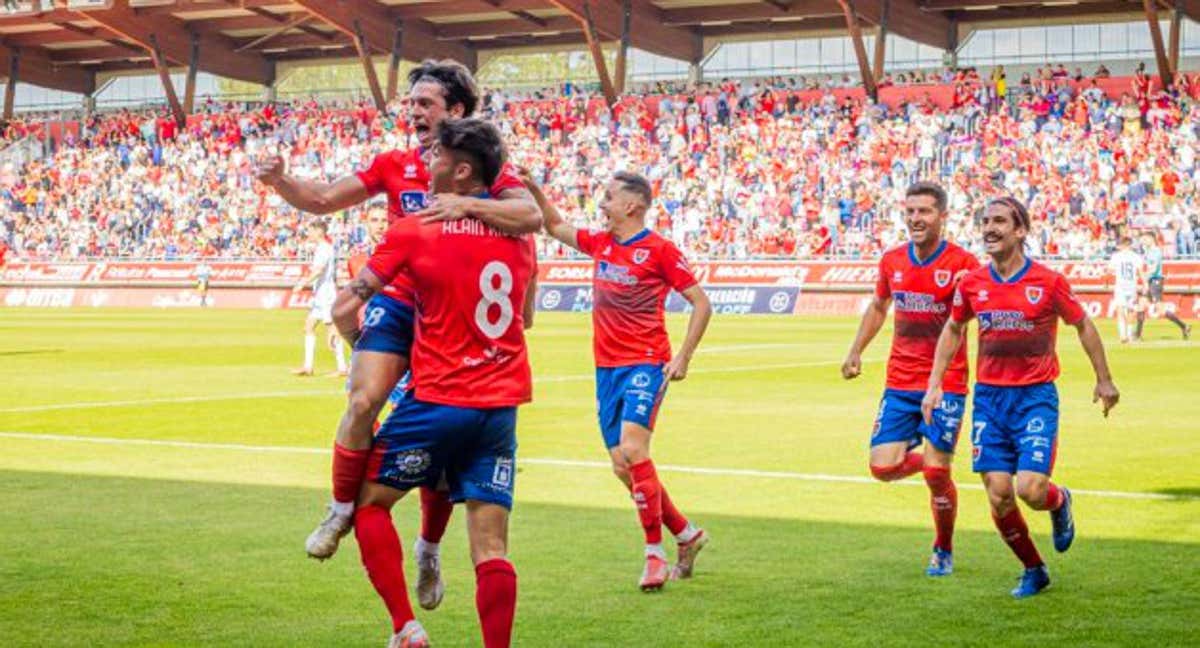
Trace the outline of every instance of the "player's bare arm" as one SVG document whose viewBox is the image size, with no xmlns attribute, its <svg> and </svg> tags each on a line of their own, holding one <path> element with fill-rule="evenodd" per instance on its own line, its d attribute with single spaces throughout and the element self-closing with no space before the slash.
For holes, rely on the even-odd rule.
<svg viewBox="0 0 1200 648">
<path fill-rule="evenodd" d="M 861 355 L 876 336 L 886 321 L 887 313 L 892 299 L 874 296 L 863 315 L 856 335 L 841 369 L 843 378 L 849 380 L 858 377 L 861 373 Z"/>
<path fill-rule="evenodd" d="M 296 284 L 293 288 L 293 292 L 299 292 L 310 287 L 316 283 L 323 273 L 322 269 L 319 267 Z"/>
<path fill-rule="evenodd" d="M 566 222 L 557 209 L 547 198 L 539 185 L 535 182 L 527 169 L 521 168 L 519 172 L 519 176 L 534 199 L 542 215 L 543 226 L 547 234 L 564 244 L 579 251 L 577 235 L 578 229 Z"/>
<path fill-rule="evenodd" d="M 938 339 L 933 366 L 930 375 L 928 387 L 922 402 L 922 414 L 926 425 L 932 425 L 932 412 L 941 406 L 944 394 L 942 387 L 943 379 L 951 361 L 964 340 L 967 326 L 951 319 L 947 323 Z"/>
<path fill-rule="evenodd" d="M 672 381 L 678 381 L 686 378 L 690 361 L 707 328 L 713 312 L 710 300 L 703 288 L 698 285 L 694 285 L 680 293 L 693 307 L 689 320 L 685 340 L 670 362 L 665 365 L 663 371 L 667 378 Z"/>
<path fill-rule="evenodd" d="M 416 214 L 424 223 L 457 220 L 471 216 L 507 234 L 518 235 L 534 233 L 542 228 L 542 213 L 530 192 L 526 189 L 514 187 L 504 190 L 494 198 L 481 198 L 452 194 L 436 194 L 429 207 Z"/>
<path fill-rule="evenodd" d="M 354 175 L 350 175 L 330 183 L 300 179 L 284 173 L 285 164 L 281 157 L 275 155 L 258 164 L 255 171 L 257 179 L 264 184 L 274 189 L 287 203 L 300 210 L 320 215 L 336 212 L 364 202 L 369 198 L 369 194 L 361 179 Z"/>
<path fill-rule="evenodd" d="M 1096 384 L 1093 396 L 1093 402 L 1101 402 L 1104 416 L 1107 417 L 1110 410 L 1118 404 L 1120 396 L 1119 392 L 1112 379 L 1101 337 L 1090 317 L 1085 317 L 1075 325 L 1080 341 L 1093 367 L 1096 377 Z"/>
<path fill-rule="evenodd" d="M 335 326 L 343 338 L 353 345 L 361 335 L 361 331 L 359 327 L 358 314 L 362 306 L 384 287 L 384 283 L 369 269 L 365 269 L 338 293 L 333 308 L 333 317 Z"/>
</svg>

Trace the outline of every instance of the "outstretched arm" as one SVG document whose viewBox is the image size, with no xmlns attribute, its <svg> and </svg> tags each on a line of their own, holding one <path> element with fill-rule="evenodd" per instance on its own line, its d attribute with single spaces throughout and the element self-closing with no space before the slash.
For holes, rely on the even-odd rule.
<svg viewBox="0 0 1200 648">
<path fill-rule="evenodd" d="M 932 423 L 932 412 L 941 405 L 943 397 L 942 383 L 949 364 L 963 342 L 965 335 L 966 325 L 951 319 L 947 323 L 938 339 L 934 361 L 926 393 L 922 402 L 922 415 L 927 425 Z"/>
<path fill-rule="evenodd" d="M 429 207 L 416 214 L 426 223 L 455 220 L 471 216 L 497 229 L 511 235 L 521 235 L 537 232 L 542 226 L 542 214 L 530 192 L 523 188 L 513 187 L 503 191 L 494 198 L 481 198 L 448 194 L 437 194 Z"/>
<path fill-rule="evenodd" d="M 281 157 L 275 156 L 256 166 L 256 175 L 259 181 L 275 190 L 287 203 L 300 210 L 320 215 L 327 214 L 348 208 L 366 201 L 369 197 L 368 191 L 360 178 L 355 175 L 346 176 L 332 183 L 327 183 L 296 178 L 284 173 L 284 163 Z"/>
<path fill-rule="evenodd" d="M 705 333 L 713 312 L 710 300 L 703 288 L 696 284 L 680 293 L 693 307 L 689 320 L 685 340 L 674 357 L 664 368 L 664 373 L 669 380 L 676 381 L 686 378 L 690 361 Z"/>
<path fill-rule="evenodd" d="M 535 182 L 527 169 L 520 169 L 520 176 L 526 187 L 533 198 L 541 213 L 543 226 L 547 234 L 564 244 L 574 249 L 579 250 L 577 234 L 578 229 L 566 222 L 557 209 L 547 198 L 539 185 Z"/>
<path fill-rule="evenodd" d="M 1117 405 L 1120 396 L 1117 388 L 1113 382 L 1101 337 L 1091 319 L 1086 316 L 1074 325 L 1078 332 L 1080 341 L 1093 367 L 1096 377 L 1096 386 L 1094 390 L 1093 402 L 1101 401 L 1104 416 L 1107 417 L 1110 410 Z"/>
<path fill-rule="evenodd" d="M 861 356 L 885 323 L 891 298 L 881 298 L 875 295 L 863 315 L 855 338 L 841 369 L 843 377 L 848 380 L 858 377 L 861 373 Z"/>
</svg>

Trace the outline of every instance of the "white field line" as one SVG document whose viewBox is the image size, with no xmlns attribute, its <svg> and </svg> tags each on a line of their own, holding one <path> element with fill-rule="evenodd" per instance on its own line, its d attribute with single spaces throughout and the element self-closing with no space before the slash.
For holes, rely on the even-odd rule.
<svg viewBox="0 0 1200 648">
<path fill-rule="evenodd" d="M 0 432 L 0 439 L 7 439 L 50 442 L 85 443 L 119 446 L 145 446 L 209 450 L 226 450 L 239 452 L 323 455 L 329 454 L 329 449 L 286 446 L 269 446 L 166 440 L 113 438 L 16 432 Z M 836 475 L 729 468 L 657 465 L 659 471 L 710 476 L 862 484 L 877 484 L 876 479 L 860 476 Z M 1098 490 L 1073 489 L 1072 493 L 1094 497 L 1139 500 L 1194 501 L 1200 498 L 1192 495 L 1169 495 L 1156 493 Z M 545 458 L 521 458 L 517 462 L 523 464 L 564 468 L 610 469 L 610 462 Z M 924 483 L 918 480 L 907 480 L 894 483 L 915 487 L 924 487 Z M 959 484 L 957 488 L 982 491 L 982 486 L 975 484 Z"/>
<path fill-rule="evenodd" d="M 131 400 L 98 401 L 25 406 L 0 409 L 0 414 L 115 407 L 126 407 L 147 405 L 258 399 L 283 398 L 326 395 L 331 396 L 343 394 L 341 390 L 330 389 L 326 390 L 306 390 L 263 392 L 247 392 L 193 396 L 171 397 Z M 691 370 L 688 375 L 736 373 L 823 366 L 841 365 L 839 361 L 814 361 L 806 362 L 711 368 Z M 595 378 L 594 374 L 567 375 L 536 377 L 534 383 L 549 383 L 591 381 Z"/>
</svg>

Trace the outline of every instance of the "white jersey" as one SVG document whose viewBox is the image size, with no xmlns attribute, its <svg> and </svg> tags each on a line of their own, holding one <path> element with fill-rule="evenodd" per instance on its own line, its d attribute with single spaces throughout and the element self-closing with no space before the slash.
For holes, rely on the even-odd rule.
<svg viewBox="0 0 1200 648">
<path fill-rule="evenodd" d="M 310 266 L 310 272 L 319 272 L 320 274 L 313 286 L 313 299 L 315 303 L 327 303 L 331 304 L 336 297 L 336 255 L 333 245 L 327 241 L 321 241 L 316 247 L 313 260 Z"/>
<path fill-rule="evenodd" d="M 1140 276 L 1144 268 L 1145 263 L 1141 256 L 1131 250 L 1118 250 L 1111 258 L 1109 262 L 1110 271 L 1115 275 L 1114 286 L 1114 293 L 1125 294 L 1136 293 Z"/>
</svg>

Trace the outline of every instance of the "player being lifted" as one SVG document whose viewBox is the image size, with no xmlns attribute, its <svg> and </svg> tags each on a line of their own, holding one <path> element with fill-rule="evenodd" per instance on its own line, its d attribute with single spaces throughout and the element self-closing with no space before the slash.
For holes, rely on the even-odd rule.
<svg viewBox="0 0 1200 648">
<path fill-rule="evenodd" d="M 1124 344 L 1130 342 L 1134 336 L 1134 317 L 1138 304 L 1139 285 L 1143 280 L 1145 263 L 1141 257 L 1131 249 L 1132 243 L 1128 237 L 1123 237 L 1119 240 L 1117 250 L 1109 260 L 1109 270 L 1114 275 L 1113 292 L 1113 304 L 1116 310 L 1117 324 L 1120 342 Z"/>
<path fill-rule="evenodd" d="M 1146 298 L 1139 303 L 1135 336 L 1136 340 L 1141 340 L 1144 324 L 1148 312 L 1154 305 L 1163 304 L 1162 315 L 1180 328 L 1184 340 L 1189 340 L 1192 327 L 1181 320 L 1173 308 L 1174 305 L 1163 301 L 1164 278 L 1163 269 L 1163 253 L 1153 234 L 1145 234 L 1142 239 L 1144 256 L 1147 267 L 1147 282 Z"/>
<path fill-rule="evenodd" d="M 988 203 L 982 222 L 984 244 L 992 263 L 968 274 L 959 282 L 949 320 L 941 334 L 922 410 L 927 425 L 943 402 L 947 371 L 964 340 L 966 323 L 973 318 L 979 320 L 977 378 L 973 402 L 973 470 L 982 474 L 996 528 L 1025 568 L 1018 586 L 1010 592 L 1018 599 L 1034 595 L 1049 586 L 1049 575 L 1016 501 L 1017 496 L 1033 509 L 1050 512 L 1055 550 L 1065 553 L 1075 537 L 1071 492 L 1050 481 L 1056 457 L 1060 402 L 1054 382 L 1060 373 L 1055 344 L 1059 317 L 1077 329 L 1081 343 L 1092 364 L 1096 378 L 1093 401 L 1101 401 L 1105 417 L 1120 397 L 1112 380 L 1100 335 L 1061 275 L 1027 258 L 1022 249 L 1031 224 L 1027 209 L 1013 198 L 1001 198 Z"/>
<path fill-rule="evenodd" d="M 519 179 L 505 170 L 489 189 L 491 199 L 448 194 L 435 195 L 431 204 L 426 200 L 430 176 L 423 156 L 434 141 L 437 126 L 445 119 L 471 116 L 479 103 L 479 91 L 468 69 L 450 60 L 424 62 L 408 74 L 410 86 L 407 122 L 418 138 L 419 148 L 380 153 L 366 170 L 327 184 L 285 175 L 281 158 L 273 158 L 259 168 L 258 179 L 275 188 L 291 206 L 322 215 L 357 205 L 378 194 L 386 192 L 390 222 L 413 215 L 429 221 L 459 218 L 469 215 L 510 234 L 530 234 L 541 228 L 541 214 Z M 347 409 L 338 426 L 333 457 L 333 496 L 326 519 L 309 537 L 305 546 L 310 556 L 322 559 L 333 556 L 339 541 L 352 527 L 354 502 L 366 468 L 374 423 L 394 387 L 408 369 L 414 314 L 412 284 L 403 271 L 367 306 L 363 337 L 355 344 Z M 422 531 L 417 540 L 418 596 L 422 606 L 432 610 L 443 596 L 437 546 L 453 510 L 446 495 L 430 489 L 421 489 Z"/>
<path fill-rule="evenodd" d="M 391 227 L 361 273 L 338 296 L 335 319 L 348 340 L 370 334 L 358 328 L 357 310 L 401 273 L 408 275 L 419 304 L 418 333 L 412 349 L 413 386 L 382 426 L 374 442 L 366 484 L 359 495 L 354 528 L 367 574 L 389 611 L 393 624 L 392 648 L 418 648 L 430 645 L 428 637 L 413 615 L 404 580 L 401 544 L 391 517 L 390 508 L 412 488 L 434 486 L 444 475 L 454 502 L 466 501 L 470 550 L 477 577 L 476 603 L 486 648 L 509 647 L 516 602 L 516 573 L 507 558 L 507 527 L 514 479 L 516 407 L 531 400 L 531 380 L 522 317 L 535 264 L 531 238 L 508 235 L 473 217 L 451 222 L 423 223 L 418 219 L 398 219 Z M 434 192 L 485 198 L 501 168 L 505 151 L 497 129 L 477 119 L 441 121 L 429 163 Z"/>
<path fill-rule="evenodd" d="M 862 372 L 861 356 L 886 321 L 889 305 L 895 304 L 895 330 L 888 364 L 886 385 L 870 441 L 870 472 L 880 481 L 894 481 L 922 472 L 930 491 L 930 503 L 936 532 L 930 562 L 925 572 L 930 576 L 946 576 L 953 572 L 952 544 L 957 508 L 957 490 L 950 472 L 965 406 L 968 366 L 965 347 L 960 348 L 951 362 L 946 383 L 946 396 L 928 426 L 922 419 L 920 405 L 928 382 L 938 337 L 948 317 L 956 283 L 962 275 L 980 266 L 979 261 L 964 249 L 941 238 L 947 215 L 947 195 L 939 185 L 921 182 L 913 185 L 905 193 L 905 216 L 911 242 L 886 252 L 880 262 L 874 298 L 867 308 L 841 371 L 845 379 L 857 378 Z M 912 451 L 923 444 L 923 454 Z"/>
<path fill-rule="evenodd" d="M 302 367 L 292 372 L 299 376 L 312 376 L 316 341 L 316 328 L 318 323 L 323 324 L 329 329 L 327 343 L 334 354 L 337 367 L 337 375 L 346 375 L 347 369 L 342 340 L 332 328 L 333 323 L 331 310 L 337 294 L 336 279 L 336 252 L 328 236 L 328 225 L 318 218 L 307 225 L 309 243 L 313 246 L 313 258 L 309 268 L 309 274 L 294 286 L 293 292 L 298 293 L 307 288 L 312 287 L 312 304 L 305 321 L 304 362 Z"/>
<path fill-rule="evenodd" d="M 675 507 L 659 479 L 650 456 L 652 430 L 669 381 L 684 380 L 691 359 L 704 334 L 712 313 L 711 302 L 692 274 L 683 255 L 674 244 L 646 228 L 644 217 L 653 200 L 650 185 L 642 176 L 619 171 L 606 186 L 600 208 L 608 221 L 605 231 L 580 230 L 566 222 L 527 173 L 524 180 L 541 208 L 547 232 L 559 241 L 594 258 L 594 348 L 600 429 L 616 475 L 631 493 L 644 531 L 646 564 L 639 585 L 645 591 L 661 590 L 667 578 L 690 578 L 697 555 L 709 540 L 703 529 L 697 528 Z M 664 301 L 673 288 L 693 306 L 684 342 L 673 358 L 664 319 Z M 662 527 L 665 523 L 678 542 L 678 559 L 671 573 L 662 544 Z"/>
</svg>

